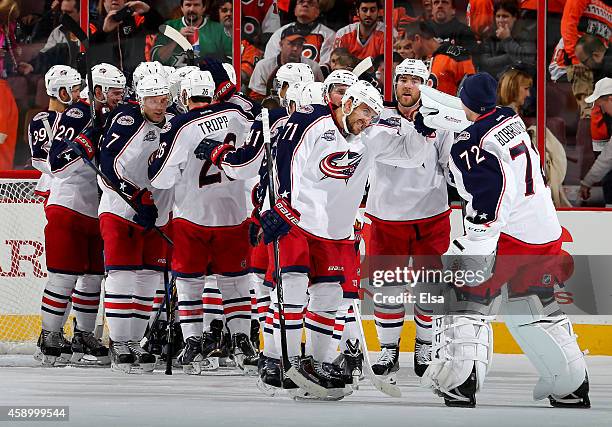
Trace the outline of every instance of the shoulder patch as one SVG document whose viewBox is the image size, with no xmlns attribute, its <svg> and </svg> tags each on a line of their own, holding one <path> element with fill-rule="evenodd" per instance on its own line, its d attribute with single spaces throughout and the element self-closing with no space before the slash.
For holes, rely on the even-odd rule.
<svg viewBox="0 0 612 427">
<path fill-rule="evenodd" d="M 327 141 L 332 141 L 336 139 L 336 137 L 335 130 L 328 130 L 323 133 L 322 138 Z"/>
<path fill-rule="evenodd" d="M 298 108 L 296 111 L 303 113 L 309 114 L 313 112 L 314 110 L 314 108 L 310 105 L 306 105 Z"/>
<path fill-rule="evenodd" d="M 46 119 L 49 117 L 49 113 L 45 111 L 37 113 L 33 119 L 34 120 L 41 120 Z"/>
<path fill-rule="evenodd" d="M 143 139 L 145 142 L 149 142 L 154 141 L 157 139 L 157 135 L 155 131 L 154 130 L 150 130 L 144 137 Z"/>
<path fill-rule="evenodd" d="M 456 141 L 458 141 L 469 140 L 471 136 L 469 132 L 465 131 L 463 131 L 456 137 Z"/>
<path fill-rule="evenodd" d="M 163 134 L 169 131 L 172 127 L 172 125 L 170 121 L 167 121 L 163 127 L 162 128 L 160 132 L 161 133 Z"/>
<path fill-rule="evenodd" d="M 135 122 L 133 117 L 125 115 L 123 115 L 116 120 L 116 123 L 120 125 L 129 126 L 133 125 L 134 123 Z"/>
<path fill-rule="evenodd" d="M 80 109 L 76 108 L 70 108 L 66 113 L 65 112 L 66 116 L 78 119 L 78 118 L 82 118 L 84 115 L 82 111 Z"/>
<path fill-rule="evenodd" d="M 393 126 L 398 127 L 401 125 L 401 119 L 398 117 L 389 117 L 384 120 L 389 123 L 389 125 Z"/>
</svg>

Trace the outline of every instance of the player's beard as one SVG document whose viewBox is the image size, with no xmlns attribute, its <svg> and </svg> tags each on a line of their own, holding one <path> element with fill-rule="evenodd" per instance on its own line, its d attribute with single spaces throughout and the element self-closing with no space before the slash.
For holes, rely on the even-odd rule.
<svg viewBox="0 0 612 427">
<path fill-rule="evenodd" d="M 419 100 L 420 98 L 420 94 L 417 95 L 411 92 L 409 95 L 409 97 L 405 96 L 409 94 L 403 94 L 399 97 L 398 98 L 398 102 L 402 107 L 409 108 L 413 107 Z"/>
</svg>

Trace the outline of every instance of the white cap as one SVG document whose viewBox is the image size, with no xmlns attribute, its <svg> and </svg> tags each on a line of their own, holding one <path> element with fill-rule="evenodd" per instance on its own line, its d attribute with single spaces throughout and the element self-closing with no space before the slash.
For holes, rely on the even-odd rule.
<svg viewBox="0 0 612 427">
<path fill-rule="evenodd" d="M 596 82 L 593 94 L 585 98 L 585 102 L 590 103 L 594 103 L 598 99 L 603 96 L 610 95 L 612 94 L 612 78 L 606 77 Z"/>
</svg>

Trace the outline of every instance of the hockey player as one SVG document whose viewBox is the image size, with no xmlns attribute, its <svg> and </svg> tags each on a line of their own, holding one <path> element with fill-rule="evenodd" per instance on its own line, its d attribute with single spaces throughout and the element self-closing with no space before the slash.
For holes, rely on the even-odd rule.
<svg viewBox="0 0 612 427">
<path fill-rule="evenodd" d="M 180 85 L 182 80 L 192 71 L 200 69 L 196 66 L 187 66 L 178 68 L 168 76 L 168 80 L 171 97 L 171 103 L 166 112 L 175 116 L 187 112 L 187 107 L 183 105 L 180 99 Z"/>
<path fill-rule="evenodd" d="M 332 110 L 329 106 L 313 105 L 300 108 L 288 120 L 279 139 L 276 160 L 278 191 L 276 205 L 262 215 L 261 222 L 266 243 L 279 239 L 288 355 L 292 364 L 313 381 L 329 389 L 329 398 L 342 398 L 345 394 L 345 381 L 329 368 L 330 348 L 336 313 L 343 296 L 341 284 L 345 281 L 345 259 L 355 256 L 353 242 L 349 240 L 370 169 L 374 161 L 383 161 L 402 167 L 414 167 L 421 164 L 422 148 L 411 143 L 411 138 L 391 138 L 398 135 L 396 130 L 384 124 L 372 126 L 367 135 L 360 135 L 384 109 L 379 91 L 366 82 L 358 81 L 348 88 L 340 106 Z M 306 305 L 306 358 L 299 361 L 302 324 Z M 280 335 L 275 327 L 274 334 L 279 349 Z M 274 304 L 275 320 L 278 316 L 278 305 Z"/>
<path fill-rule="evenodd" d="M 496 315 L 500 296 L 505 306 L 505 322 L 513 337 L 536 368 L 540 377 L 533 394 L 535 400 L 548 398 L 554 407 L 589 407 L 587 367 L 568 318 L 561 310 L 554 297 L 553 288 L 555 278 L 560 276 L 555 265 L 561 253 L 561 230 L 551 198 L 550 192 L 541 175 L 539 154 L 531 144 L 525 125 L 514 111 L 505 107 L 495 107 L 497 81 L 487 73 L 479 73 L 466 79 L 460 92 L 462 105 L 468 119 L 475 122 L 458 135 L 451 149 L 449 165 L 460 195 L 468 202 L 464 219 L 465 235 L 453 240 L 446 254 L 445 267 L 464 272 L 465 283 L 449 287 L 445 296 L 446 313 L 434 317 L 432 360 L 422 379 L 422 384 L 431 387 L 450 406 L 476 406 L 475 394 L 482 387 L 493 353 L 490 320 Z M 496 249 L 497 253 L 494 274 L 489 274 Z M 468 279 L 470 270 L 475 274 Z"/>
<path fill-rule="evenodd" d="M 421 167 L 410 169 L 397 168 L 377 162 L 369 179 L 370 184 L 365 214 L 371 221 L 370 238 L 366 247 L 366 253 L 372 261 L 386 259 L 392 263 L 407 263 L 411 256 L 413 261 L 412 267 L 416 270 L 423 268 L 441 268 L 440 257 L 447 249 L 450 241 L 450 212 L 447 193 L 448 158 L 454 135 L 448 131 L 439 130 L 435 133 L 415 136 L 424 145 L 427 152 Z M 399 366 L 399 342 L 405 314 L 404 303 L 388 303 L 390 296 L 401 296 L 406 290 L 406 285 L 388 283 L 379 289 L 385 299 L 374 303 L 374 315 L 377 332 L 382 351 L 378 361 L 372 365 L 375 374 L 384 376 L 393 381 Z M 396 66 L 394 82 L 396 102 L 386 107 L 380 117 L 394 124 L 401 135 L 408 129 L 415 129 L 414 116 L 420 106 L 420 95 L 419 85 L 426 84 L 429 78 L 429 72 L 422 60 L 407 59 Z M 431 317 L 426 314 L 430 311 L 416 303 L 414 307 L 416 334 L 414 357 L 415 371 L 420 377 L 426 369 L 431 347 Z M 410 186 L 399 186 L 397 182 L 410 182 Z M 393 269 L 396 265 L 379 266 L 383 269 Z M 423 127 L 416 123 L 416 131 L 422 131 Z"/>
<path fill-rule="evenodd" d="M 152 308 L 155 291 L 162 278 L 162 272 L 166 267 L 167 245 L 163 238 L 151 228 L 155 226 L 163 227 L 168 223 L 172 200 L 172 192 L 158 191 L 152 187 L 147 174 L 148 165 L 159 145 L 159 135 L 165 122 L 165 113 L 169 98 L 169 87 L 164 77 L 158 74 L 150 74 L 139 80 L 135 91 L 140 109 L 131 108 L 115 116 L 100 144 L 100 167 L 110 181 L 98 180 L 102 193 L 99 209 L 100 226 L 104 243 L 105 267 L 108 275 L 105 284 L 105 312 L 109 328 L 112 368 L 127 373 L 153 372 L 155 364 L 155 357 L 141 348 L 139 342 L 143 337 Z M 118 190 L 131 199 L 135 210 L 118 195 Z"/>
<path fill-rule="evenodd" d="M 243 142 L 251 124 L 247 115 L 236 105 L 223 102 L 213 102 L 215 84 L 209 72 L 193 71 L 181 82 L 181 94 L 184 104 L 188 105 L 189 112 L 172 119 L 163 131 L 157 155 L 149 168 L 149 175 L 154 186 L 161 189 L 175 188 L 172 230 L 175 246 L 173 252 L 172 267 L 176 280 L 179 303 L 179 316 L 186 346 L 178 359 L 187 374 L 198 374 L 203 370 L 212 370 L 218 368 L 223 327 L 222 317 L 225 312 L 228 327 L 232 335 L 234 353 L 238 366 L 248 372 L 255 366 L 247 365 L 255 354 L 249 339 L 251 321 L 250 282 L 247 275 L 248 235 L 248 223 L 246 219 L 246 203 L 243 181 L 229 179 L 211 160 L 199 160 L 194 153 L 203 138 Z M 214 275 L 224 303 L 224 310 L 214 316 L 207 316 L 203 326 L 203 308 L 209 301 L 203 297 L 206 277 Z M 211 301 L 216 305 L 220 301 Z"/>
<path fill-rule="evenodd" d="M 346 70 L 335 70 L 328 75 L 324 82 L 324 86 L 323 93 L 325 102 L 330 103 L 335 107 L 340 106 L 341 101 L 348 87 L 358 80 L 357 76 L 350 71 Z"/>
<path fill-rule="evenodd" d="M 64 314 L 71 294 L 73 307 L 76 313 L 76 328 L 72 346 L 73 352 L 71 360 L 75 363 L 83 363 L 85 354 L 97 357 L 97 364 L 108 364 L 108 351 L 93 335 L 104 269 L 102 254 L 103 247 L 97 214 L 98 194 L 94 173 L 79 157 L 84 154 L 93 160 L 96 152 L 96 129 L 101 127 L 103 108 L 114 109 L 124 95 L 125 77 L 117 68 L 107 64 L 100 64 L 93 67 L 92 74 L 95 99 L 94 106 L 98 123 L 93 124 L 88 100 L 80 100 L 65 110 L 59 121 L 49 154 L 49 165 L 54 177 L 46 210 L 47 222 L 45 229 L 46 252 L 49 277 L 42 299 L 42 329 L 41 350 L 47 363 L 53 364 L 59 355 L 59 345 Z M 67 140 L 73 140 L 82 148 L 77 152 L 68 146 Z"/>
</svg>

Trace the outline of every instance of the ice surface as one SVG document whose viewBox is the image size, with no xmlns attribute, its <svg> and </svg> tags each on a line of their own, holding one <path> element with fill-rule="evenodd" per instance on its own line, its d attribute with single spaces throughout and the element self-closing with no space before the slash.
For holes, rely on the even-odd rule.
<svg viewBox="0 0 612 427">
<path fill-rule="evenodd" d="M 151 375 L 126 375 L 99 368 L 38 368 L 30 356 L 0 356 L 0 405 L 68 405 L 70 409 L 70 422 L 19 422 L 14 425 L 103 426 L 107 427 L 140 426 L 208 426 L 257 427 L 261 426 L 308 427 L 323 426 L 330 427 L 359 426 L 388 427 L 482 426 L 493 427 L 550 426 L 587 427 L 612 426 L 612 357 L 587 357 L 590 371 L 592 408 L 588 410 L 551 408 L 547 401 L 533 402 L 531 395 L 536 379 L 535 371 L 524 356 L 496 354 L 492 369 L 478 398 L 478 407 L 474 409 L 446 408 L 441 399 L 429 391 L 418 387 L 418 382 L 412 371 L 412 353 L 402 353 L 399 382 L 404 397 L 395 399 L 382 395 L 366 382 L 352 395 L 339 402 L 297 402 L 285 397 L 268 398 L 255 387 L 255 379 L 241 376 L 194 377 L 185 375 L 178 369 L 171 378 L 158 371 Z M 11 423 L 0 423 L 0 427 Z"/>
</svg>

